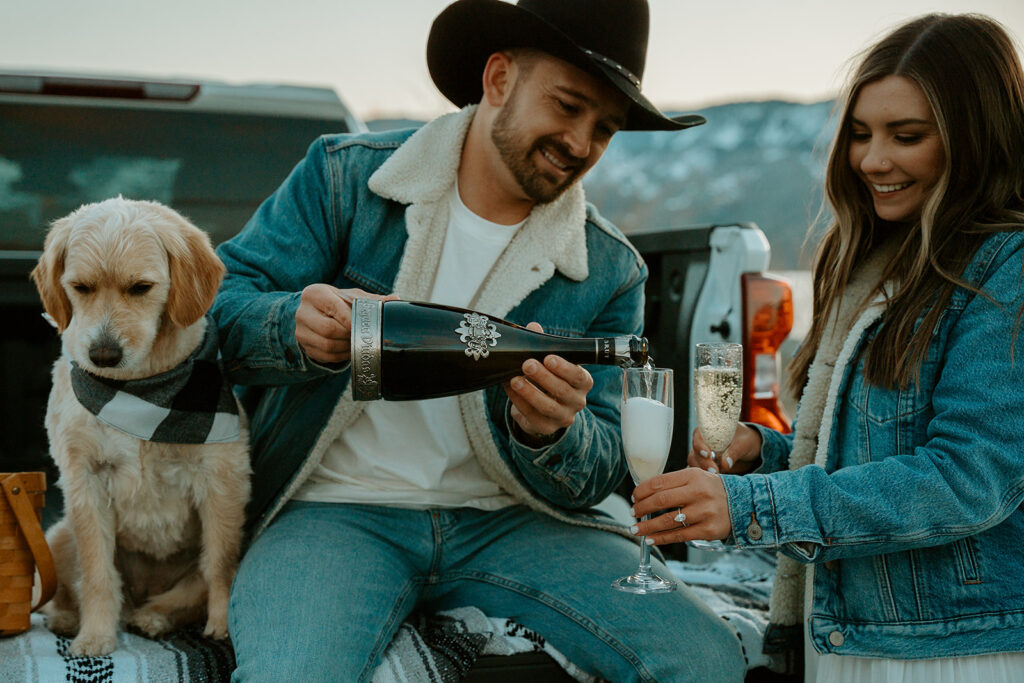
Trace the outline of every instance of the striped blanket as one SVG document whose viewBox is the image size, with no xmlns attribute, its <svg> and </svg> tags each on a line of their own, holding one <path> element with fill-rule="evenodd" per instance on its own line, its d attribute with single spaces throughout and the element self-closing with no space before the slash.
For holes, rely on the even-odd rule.
<svg viewBox="0 0 1024 683">
<path fill-rule="evenodd" d="M 179 631 L 156 641 L 123 631 L 119 632 L 117 647 L 111 655 L 100 657 L 73 657 L 67 654 L 71 639 L 54 635 L 47 629 L 43 615 L 32 614 L 32 630 L 19 636 L 0 640 L 0 680 L 4 683 L 129 683 L 220 683 L 228 681 L 235 664 L 230 641 L 215 641 L 202 637 L 202 625 Z M 537 634 L 506 619 L 489 618 L 476 608 L 466 607 L 436 614 L 414 617 L 402 624 L 374 675 L 373 683 L 395 683 L 413 681 L 432 681 L 454 683 L 461 680 L 480 655 L 508 655 L 525 652 L 544 652 L 561 665 L 572 678 L 583 683 L 594 683 L 595 679 L 576 667 Z"/>
<path fill-rule="evenodd" d="M 69 683 L 221 683 L 229 680 L 235 662 L 230 642 L 203 639 L 201 625 L 155 640 L 120 631 L 117 648 L 109 657 L 79 658 L 68 656 L 69 639 L 56 636 L 46 629 L 44 616 L 32 614 L 32 630 L 19 636 L 0 640 L 0 681 L 34 683 L 65 681 Z M 373 678 L 374 683 L 395 683 L 413 681 L 459 682 L 481 655 L 508 655 L 525 652 L 546 652 L 574 679 L 585 683 L 596 682 L 547 643 L 543 637 L 507 619 L 488 617 L 475 608 L 466 607 L 431 615 L 413 615 L 400 628 Z M 667 563 L 674 574 L 689 585 L 709 606 L 733 627 L 744 649 L 748 670 L 773 665 L 761 651 L 774 563 L 769 555 L 755 552 L 724 553 L 711 564 Z"/>
</svg>

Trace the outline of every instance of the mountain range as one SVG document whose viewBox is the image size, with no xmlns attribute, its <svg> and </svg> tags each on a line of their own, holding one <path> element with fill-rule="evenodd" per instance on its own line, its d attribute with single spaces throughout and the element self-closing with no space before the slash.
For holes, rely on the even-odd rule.
<svg viewBox="0 0 1024 683">
<path fill-rule="evenodd" d="M 805 239 L 821 208 L 824 168 L 835 127 L 832 100 L 807 104 L 779 101 L 727 103 L 698 111 L 709 120 L 705 125 L 679 132 L 647 131 L 621 132 L 615 135 L 601 160 L 583 179 L 587 199 L 628 235 L 633 230 L 710 223 L 754 222 L 763 230 L 772 247 L 771 270 L 808 269 L 814 245 L 805 245 Z M 406 120 L 378 120 L 367 123 L 372 131 L 422 123 Z"/>
</svg>

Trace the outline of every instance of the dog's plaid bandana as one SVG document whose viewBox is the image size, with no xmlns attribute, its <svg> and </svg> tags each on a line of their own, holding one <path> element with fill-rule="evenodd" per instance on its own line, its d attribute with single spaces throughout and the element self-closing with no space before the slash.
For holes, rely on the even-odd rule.
<svg viewBox="0 0 1024 683">
<path fill-rule="evenodd" d="M 216 327 L 209 317 L 206 332 L 200 346 L 180 365 L 166 372 L 139 380 L 113 380 L 97 376 L 84 370 L 75 362 L 71 361 L 71 381 L 74 392 L 80 403 L 101 421 L 125 433 L 147 441 L 186 444 L 217 443 L 235 441 L 240 437 L 240 420 L 237 405 L 229 383 L 224 376 L 218 350 Z"/>
</svg>

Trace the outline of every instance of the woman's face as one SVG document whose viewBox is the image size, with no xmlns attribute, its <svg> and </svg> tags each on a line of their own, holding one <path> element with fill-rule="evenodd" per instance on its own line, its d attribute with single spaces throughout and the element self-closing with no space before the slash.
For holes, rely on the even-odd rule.
<svg viewBox="0 0 1024 683">
<path fill-rule="evenodd" d="M 854 171 L 867 186 L 872 197 L 875 211 L 880 218 L 896 222 L 912 221 L 917 219 L 926 200 L 943 173 L 945 153 L 934 116 L 924 94 L 914 82 L 899 76 L 889 76 L 862 86 L 857 96 L 849 120 L 849 160 Z"/>
</svg>

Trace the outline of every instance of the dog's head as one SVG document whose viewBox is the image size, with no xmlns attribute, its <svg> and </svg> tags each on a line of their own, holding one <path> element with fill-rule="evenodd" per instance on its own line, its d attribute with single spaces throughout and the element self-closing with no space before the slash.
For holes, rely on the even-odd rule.
<svg viewBox="0 0 1024 683">
<path fill-rule="evenodd" d="M 130 376 L 146 358 L 159 335 L 186 328 L 200 320 L 211 305 L 225 271 L 207 235 L 173 210 L 156 202 L 127 200 L 119 197 L 84 206 L 52 224 L 45 241 L 43 254 L 31 274 L 46 310 L 61 333 L 65 352 L 85 369 L 102 374 Z"/>
</svg>

